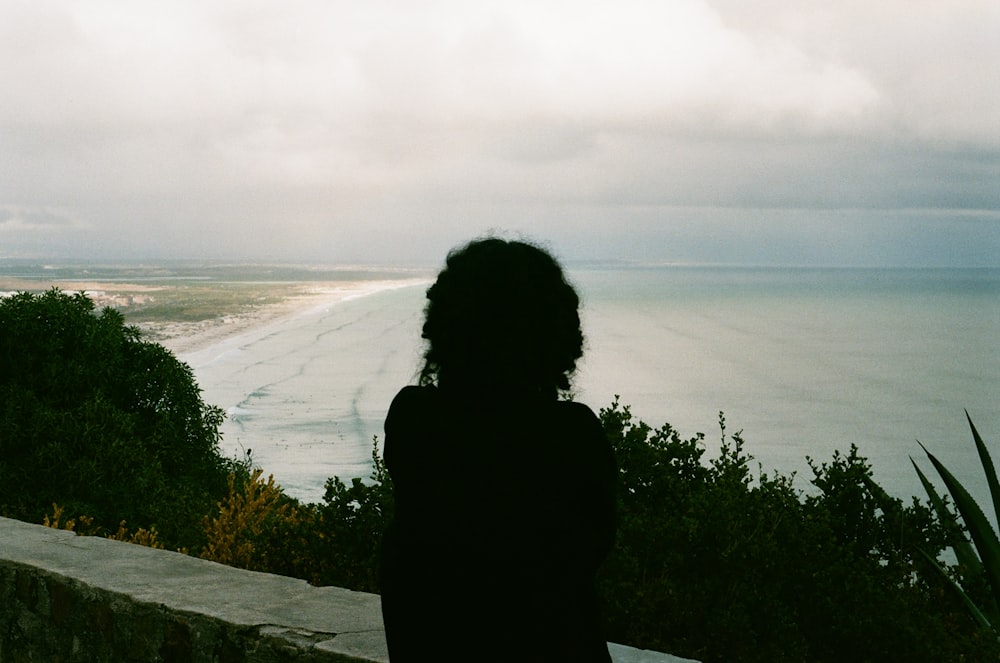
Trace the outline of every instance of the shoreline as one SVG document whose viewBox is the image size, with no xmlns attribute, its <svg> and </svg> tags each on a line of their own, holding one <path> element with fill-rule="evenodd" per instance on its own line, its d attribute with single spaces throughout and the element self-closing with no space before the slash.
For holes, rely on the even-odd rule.
<svg viewBox="0 0 1000 663">
<path fill-rule="evenodd" d="M 194 358 L 217 351 L 223 351 L 237 340 L 260 335 L 273 326 L 282 324 L 289 320 L 312 314 L 351 300 L 405 287 L 413 287 L 427 283 L 427 279 L 411 278 L 410 279 L 353 281 L 302 284 L 302 288 L 280 301 L 263 305 L 251 311 L 194 322 L 163 321 L 136 323 L 147 339 L 161 344 L 186 363 L 191 363 L 188 358 Z"/>
<path fill-rule="evenodd" d="M 307 281 L 275 282 L 267 295 L 275 300 L 260 304 L 233 298 L 233 309 L 212 317 L 195 320 L 171 319 L 168 314 L 163 319 L 134 321 L 130 317 L 134 305 L 150 301 L 162 294 L 177 297 L 176 286 L 93 280 L 73 280 L 47 281 L 18 278 L 0 280 L 0 296 L 22 291 L 40 293 L 55 287 L 68 294 L 83 292 L 94 302 L 96 311 L 109 306 L 124 314 L 126 324 L 141 330 L 143 340 L 159 343 L 180 359 L 202 353 L 224 344 L 231 344 L 232 339 L 257 334 L 260 330 L 352 300 L 390 290 L 429 284 L 430 280 L 424 276 L 394 279 L 378 278 L 357 280 Z"/>
</svg>

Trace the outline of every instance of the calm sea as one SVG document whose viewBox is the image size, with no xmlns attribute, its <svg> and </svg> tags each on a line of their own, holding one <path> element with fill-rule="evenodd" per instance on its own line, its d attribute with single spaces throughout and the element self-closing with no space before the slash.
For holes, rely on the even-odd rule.
<svg viewBox="0 0 1000 663">
<path fill-rule="evenodd" d="M 765 471 L 797 472 L 797 485 L 808 489 L 807 455 L 821 462 L 854 443 L 873 464 L 876 478 L 891 492 L 902 497 L 921 492 L 908 456 L 920 457 L 919 438 L 981 494 L 984 484 L 964 414 L 966 408 L 1000 460 L 1000 360 L 995 347 L 1000 334 L 1000 269 L 800 269 L 670 267 L 578 267 L 568 270 L 582 297 L 587 350 L 576 379 L 576 397 L 598 410 L 618 395 L 638 417 L 655 426 L 668 421 L 686 435 L 704 431 L 709 456 L 718 450 L 718 412 L 724 411 L 730 432 L 742 430 L 750 453 Z M 384 413 L 396 390 L 415 379 L 422 349 L 419 339 L 424 287 L 391 290 L 317 310 L 208 350 L 180 357 L 191 364 L 208 400 L 228 410 L 223 442 L 228 453 L 251 448 L 256 461 L 293 495 L 308 500 L 320 500 L 327 476 L 362 477 L 369 475 L 372 436 L 381 436 Z"/>
<path fill-rule="evenodd" d="M 907 457 L 920 457 L 918 439 L 964 476 L 981 477 L 964 412 L 967 408 L 981 433 L 995 445 L 1000 460 L 1000 355 L 995 351 L 1000 334 L 1000 270 L 672 268 L 579 271 L 575 276 L 586 297 L 585 321 L 592 345 L 580 376 L 581 398 L 600 404 L 616 393 L 651 425 L 668 421 L 683 432 L 705 431 L 711 451 L 718 447 L 717 413 L 724 410 L 730 431 L 742 429 L 749 451 L 766 471 L 796 472 L 803 487 L 811 475 L 804 458 L 827 461 L 835 450 L 847 451 L 852 443 L 873 463 L 876 478 L 893 493 L 904 497 L 922 491 Z"/>
</svg>

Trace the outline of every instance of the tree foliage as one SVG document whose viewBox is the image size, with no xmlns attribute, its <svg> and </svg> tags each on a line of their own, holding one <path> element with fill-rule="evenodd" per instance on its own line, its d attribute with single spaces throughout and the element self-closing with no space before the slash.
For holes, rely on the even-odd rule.
<svg viewBox="0 0 1000 663">
<path fill-rule="evenodd" d="M 728 437 L 721 414 L 722 440 L 719 456 L 706 461 L 702 436 L 684 439 L 670 425 L 651 429 L 616 402 L 600 414 L 620 464 L 619 540 L 599 579 L 612 640 L 709 661 L 885 661 L 998 660 L 997 638 L 973 622 L 919 549 L 938 557 L 946 544 L 946 531 L 931 509 L 914 499 L 909 505 L 887 495 L 871 478 L 871 468 L 854 445 L 846 455 L 835 453 L 829 464 L 811 462 L 813 490 L 806 495 L 794 488 L 792 477 L 751 473 L 751 462 L 739 433 Z"/>
<path fill-rule="evenodd" d="M 42 294 L 21 293 L 0 300 L 0 477 L 0 511 L 7 515 L 39 523 L 57 502 L 67 513 L 86 514 L 98 524 L 114 533 L 125 520 L 130 527 L 157 528 L 164 542 L 173 547 L 198 546 L 201 536 L 199 520 L 226 491 L 226 476 L 231 472 L 245 474 L 246 467 L 220 456 L 218 427 L 224 417 L 220 409 L 205 404 L 189 367 L 162 346 L 143 340 L 138 330 L 124 324 L 123 315 L 108 307 L 97 313 L 91 300 L 81 293 L 69 294 L 53 289 Z"/>
</svg>

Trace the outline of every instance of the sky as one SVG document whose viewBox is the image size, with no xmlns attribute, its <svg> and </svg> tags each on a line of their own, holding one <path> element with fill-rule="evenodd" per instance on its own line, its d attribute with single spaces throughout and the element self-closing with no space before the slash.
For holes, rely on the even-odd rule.
<svg viewBox="0 0 1000 663">
<path fill-rule="evenodd" d="M 568 260 L 809 265 L 1000 266 L 1000 3 L 995 0 L 573 0 L 300 0 L 148 1 L 4 0 L 0 5 L 0 258 L 138 261 L 172 258 L 369 263 L 438 263 L 450 247 L 485 233 L 532 238 Z"/>
</svg>

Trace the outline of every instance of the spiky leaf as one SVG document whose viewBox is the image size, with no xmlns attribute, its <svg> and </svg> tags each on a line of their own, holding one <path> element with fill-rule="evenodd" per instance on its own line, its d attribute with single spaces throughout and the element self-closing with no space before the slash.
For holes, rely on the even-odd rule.
<svg viewBox="0 0 1000 663">
<path fill-rule="evenodd" d="M 979 456 L 986 476 L 992 499 L 995 515 L 1000 519 L 1000 483 L 998 480 L 995 468 L 989 453 L 982 439 L 973 423 L 967 409 L 965 413 L 972 432 Z"/>
<path fill-rule="evenodd" d="M 982 571 L 982 564 L 974 551 L 970 542 L 963 533 L 954 513 L 948 509 L 943 500 L 934 487 L 911 457 L 911 462 L 920 480 L 939 519 L 949 531 L 951 545 L 955 553 L 960 568 L 966 573 L 973 573 L 977 570 Z"/>
<path fill-rule="evenodd" d="M 963 603 L 969 611 L 974 620 L 981 626 L 991 629 L 991 625 L 988 619 L 969 597 L 964 590 L 931 555 L 920 549 L 919 551 L 942 576 L 946 581 L 955 594 Z"/>
<path fill-rule="evenodd" d="M 1000 597 L 1000 541 L 982 510 L 964 487 L 936 457 L 924 448 L 925 452 L 944 482 L 961 514 L 981 559 L 992 588 L 994 597 Z"/>
</svg>

